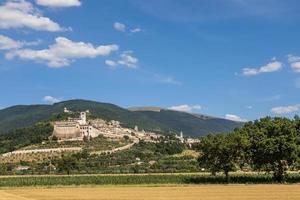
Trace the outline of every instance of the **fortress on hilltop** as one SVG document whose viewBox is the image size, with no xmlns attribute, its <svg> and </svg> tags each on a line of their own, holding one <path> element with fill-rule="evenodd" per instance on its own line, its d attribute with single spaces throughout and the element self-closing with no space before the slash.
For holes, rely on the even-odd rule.
<svg viewBox="0 0 300 200">
<path fill-rule="evenodd" d="M 99 131 L 92 126 L 92 124 L 87 122 L 87 119 L 86 114 L 88 111 L 85 112 L 81 112 L 79 118 L 70 118 L 69 117 L 67 121 L 60 121 L 54 122 L 54 128 L 53 135 L 61 139 L 83 139 L 84 137 L 91 138 L 99 136 Z M 63 112 L 69 113 L 67 112 L 71 112 L 65 108 Z"/>
<path fill-rule="evenodd" d="M 162 136 L 151 132 L 139 131 L 137 126 L 133 129 L 121 127 L 120 122 L 113 120 L 109 122 L 99 118 L 91 120 L 87 119 L 88 110 L 84 112 L 80 112 L 79 118 L 73 118 L 69 117 L 68 120 L 62 121 L 58 121 L 54 122 L 54 126 L 53 135 L 54 136 L 61 140 L 83 140 L 83 138 L 94 138 L 100 135 L 110 138 L 122 138 L 127 135 L 129 138 L 137 140 L 141 139 L 147 141 L 153 141 Z M 64 107 L 64 113 L 69 113 L 73 112 Z"/>
</svg>

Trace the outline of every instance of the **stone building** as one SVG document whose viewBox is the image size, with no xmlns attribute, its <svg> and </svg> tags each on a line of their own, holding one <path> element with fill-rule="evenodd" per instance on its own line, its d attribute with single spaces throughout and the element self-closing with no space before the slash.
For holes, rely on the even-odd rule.
<svg viewBox="0 0 300 200">
<path fill-rule="evenodd" d="M 60 139 L 66 140 L 67 139 L 76 139 L 81 140 L 85 137 L 96 137 L 99 135 L 99 131 L 93 127 L 90 123 L 87 123 L 86 112 L 81 112 L 79 118 L 70 118 L 66 121 L 58 121 L 54 123 L 54 128 L 53 135 Z"/>
<path fill-rule="evenodd" d="M 54 128 L 53 135 L 60 139 L 67 139 L 78 138 L 82 137 L 82 133 L 81 133 L 79 124 L 77 122 L 69 121 L 62 121 L 58 122 L 55 122 L 54 124 Z"/>
</svg>

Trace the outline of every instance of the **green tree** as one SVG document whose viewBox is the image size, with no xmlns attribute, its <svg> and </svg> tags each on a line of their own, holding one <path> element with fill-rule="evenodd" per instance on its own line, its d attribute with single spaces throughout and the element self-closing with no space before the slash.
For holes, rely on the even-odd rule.
<svg viewBox="0 0 300 200">
<path fill-rule="evenodd" d="M 267 117 L 256 121 L 253 123 L 251 122 L 246 124 L 243 130 L 246 131 L 249 137 L 250 145 L 249 150 L 252 162 L 255 169 L 270 171 L 274 172 L 273 173 L 274 180 L 278 182 L 283 182 L 287 174 L 286 173 L 289 168 L 294 166 L 299 159 L 300 145 L 300 135 L 297 131 L 295 121 L 285 118 L 273 118 Z"/>
<path fill-rule="evenodd" d="M 57 165 L 57 169 L 61 172 L 65 172 L 69 175 L 70 175 L 71 171 L 77 168 L 77 165 L 76 158 L 72 156 L 68 155 L 67 156 L 63 155 L 61 159 L 59 159 Z"/>
<path fill-rule="evenodd" d="M 1 164 L 0 162 L 0 175 L 6 175 L 8 171 L 7 166 L 5 164 Z"/>
<path fill-rule="evenodd" d="M 295 115 L 294 120 L 295 124 L 298 134 L 300 134 L 300 119 L 298 115 Z"/>
<path fill-rule="evenodd" d="M 200 166 L 205 168 L 212 172 L 212 174 L 216 174 L 218 172 L 224 172 L 227 182 L 229 182 L 229 172 L 236 170 L 240 166 L 244 159 L 244 150 L 248 143 L 247 137 L 239 132 L 233 132 L 233 133 L 226 135 L 225 134 L 211 135 L 202 138 L 198 148 L 201 154 L 198 160 Z"/>
</svg>

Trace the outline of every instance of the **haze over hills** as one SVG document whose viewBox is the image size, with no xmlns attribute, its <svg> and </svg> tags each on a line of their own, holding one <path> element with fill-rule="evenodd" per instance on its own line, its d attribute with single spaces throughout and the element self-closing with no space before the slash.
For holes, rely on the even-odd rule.
<svg viewBox="0 0 300 200">
<path fill-rule="evenodd" d="M 1 110 L 0 111 L 0 132 L 4 133 L 13 129 L 31 126 L 37 123 L 37 122 L 49 120 L 53 116 L 63 112 L 64 107 L 66 107 L 70 110 L 75 111 L 82 111 L 89 110 L 94 116 L 108 120 L 116 120 L 121 122 L 122 126 L 132 128 L 136 125 L 141 129 L 163 133 L 178 133 L 182 130 L 185 135 L 196 137 L 210 133 L 228 132 L 243 125 L 241 123 L 219 118 L 209 117 L 204 115 L 181 112 L 154 107 L 145 107 L 141 108 L 139 107 L 128 109 L 122 108 L 116 105 L 84 100 L 70 100 L 67 101 L 56 103 L 52 105 L 22 105 L 14 106 Z"/>
</svg>

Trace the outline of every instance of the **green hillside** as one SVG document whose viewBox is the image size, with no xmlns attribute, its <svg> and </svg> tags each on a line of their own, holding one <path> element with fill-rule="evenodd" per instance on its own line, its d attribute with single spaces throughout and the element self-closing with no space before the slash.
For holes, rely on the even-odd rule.
<svg viewBox="0 0 300 200">
<path fill-rule="evenodd" d="M 160 112 L 152 111 L 135 111 L 141 113 L 145 115 L 155 121 L 163 124 L 170 127 L 178 132 L 183 131 L 183 133 L 194 137 L 207 134 L 208 133 L 214 133 L 229 132 L 238 127 L 242 127 L 243 123 L 236 122 L 224 119 L 205 116 L 204 115 L 192 114 L 188 113 L 162 109 Z"/>
<path fill-rule="evenodd" d="M 41 121 L 45 121 L 63 112 L 64 106 L 73 111 L 82 111 L 89 110 L 94 116 L 102 118 L 106 120 L 116 120 L 121 122 L 123 126 L 133 128 L 136 124 L 141 129 L 149 130 L 162 133 L 174 132 L 178 132 L 182 131 L 186 134 L 192 136 L 198 136 L 209 133 L 222 132 L 226 132 L 240 126 L 241 123 L 234 122 L 227 120 L 208 117 L 204 117 L 200 115 L 196 115 L 185 113 L 166 110 L 161 110 L 160 112 L 142 111 L 131 111 L 112 104 L 95 102 L 96 101 L 76 100 L 71 100 L 49 105 L 28 105 L 15 106 L 0 110 L 0 133 L 4 133 L 13 129 L 27 127 L 31 126 Z"/>
<path fill-rule="evenodd" d="M 9 130 L 17 128 L 21 128 L 33 125 L 38 122 L 47 120 L 56 115 L 63 112 L 64 107 L 66 107 L 70 110 L 75 111 L 82 111 L 89 110 L 94 116 L 102 118 L 106 120 L 116 120 L 121 122 L 123 126 L 128 127 L 133 127 L 136 125 L 147 130 L 151 130 L 159 132 L 166 132 L 169 128 L 161 124 L 150 119 L 146 116 L 141 113 L 132 112 L 112 104 L 95 102 L 96 101 L 76 100 L 71 100 L 58 103 L 51 105 L 42 105 L 14 106 L 0 111 L 0 132 L 5 132 Z"/>
</svg>

